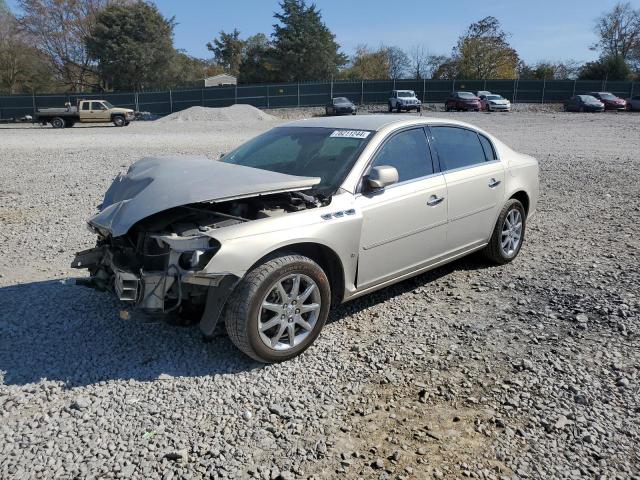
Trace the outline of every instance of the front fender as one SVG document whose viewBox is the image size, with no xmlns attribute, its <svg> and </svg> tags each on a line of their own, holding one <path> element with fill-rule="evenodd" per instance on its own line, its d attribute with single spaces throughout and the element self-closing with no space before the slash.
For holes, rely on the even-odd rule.
<svg viewBox="0 0 640 480">
<path fill-rule="evenodd" d="M 221 245 L 220 249 L 204 269 L 206 273 L 229 273 L 241 278 L 245 275 L 250 268 L 267 255 L 282 248 L 303 243 L 308 244 L 317 244 L 333 250 L 341 260 L 345 276 L 344 281 L 347 288 L 353 285 L 355 276 L 362 225 L 362 216 L 358 211 L 353 214 L 320 221 L 316 223 L 269 231 L 261 231 L 257 233 L 223 239 L 223 235 L 217 236 L 215 231 L 210 234 L 219 241 Z M 247 229 L 252 228 L 249 222 Z"/>
</svg>

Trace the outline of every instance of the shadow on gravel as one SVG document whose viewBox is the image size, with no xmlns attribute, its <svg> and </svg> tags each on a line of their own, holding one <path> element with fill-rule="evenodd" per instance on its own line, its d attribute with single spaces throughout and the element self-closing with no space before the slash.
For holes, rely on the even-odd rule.
<svg viewBox="0 0 640 480">
<path fill-rule="evenodd" d="M 59 281 L 44 281 L 0 288 L 0 380 L 4 375 L 4 384 L 23 385 L 45 379 L 64 382 L 68 388 L 110 380 L 154 381 L 162 374 L 191 377 L 234 373 L 261 368 L 261 364 L 253 362 L 239 352 L 226 337 L 216 338 L 206 344 L 197 328 L 183 328 L 169 325 L 158 319 L 135 313 L 126 321 L 118 315 L 123 306 L 110 295 Z"/>
<path fill-rule="evenodd" d="M 328 322 L 340 321 L 343 317 L 354 314 L 378 304 L 385 302 L 397 296 L 410 292 L 431 282 L 446 276 L 455 271 L 462 270 L 472 271 L 473 270 L 480 270 L 491 267 L 496 265 L 489 262 L 481 254 L 473 254 L 435 269 L 374 292 L 342 305 L 333 311 L 330 315 Z"/>
<path fill-rule="evenodd" d="M 253 362 L 239 352 L 224 335 L 205 343 L 198 328 L 183 328 L 167 324 L 158 318 L 135 313 L 127 320 L 120 319 L 119 313 L 123 306 L 110 295 L 59 281 L 44 281 L 0 288 L 0 379 L 4 371 L 4 384 L 29 384 L 45 379 L 64 382 L 68 388 L 112 380 L 154 381 L 162 374 L 178 377 L 194 377 L 218 374 L 231 374 L 261 368 L 262 364 Z M 329 321 L 338 321 L 352 314 L 413 290 L 457 270 L 476 270 L 490 266 L 478 256 L 471 256 L 349 302 L 333 311 Z"/>
</svg>

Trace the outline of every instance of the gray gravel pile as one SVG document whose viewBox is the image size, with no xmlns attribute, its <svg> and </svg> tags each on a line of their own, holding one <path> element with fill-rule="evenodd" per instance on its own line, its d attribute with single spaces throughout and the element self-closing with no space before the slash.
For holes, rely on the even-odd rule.
<svg viewBox="0 0 640 480">
<path fill-rule="evenodd" d="M 161 123 L 174 122 L 239 122 L 248 123 L 253 122 L 270 121 L 275 120 L 275 117 L 251 105 L 239 104 L 227 107 L 217 108 L 196 106 L 170 114 L 157 121 Z"/>
<path fill-rule="evenodd" d="M 0 127 L 0 399 L 0 479 L 128 478 L 196 479 L 203 478 L 476 478 L 639 479 L 640 409 L 640 226 L 640 116 L 628 114 L 511 113 L 507 114 L 434 113 L 440 117 L 467 120 L 495 134 L 515 149 L 538 157 L 541 165 L 541 198 L 538 215 L 528 225 L 527 240 L 515 263 L 496 268 L 473 256 L 339 307 L 314 347 L 292 362 L 264 367 L 240 355 L 222 333 L 206 344 L 195 328 L 178 327 L 160 318 L 120 312 L 123 307 L 110 296 L 75 286 L 65 280 L 77 273 L 67 267 L 74 251 L 89 247 L 93 239 L 83 225 L 114 176 L 136 159 L 149 154 L 205 154 L 213 157 L 278 122 L 268 121 L 241 129 L 212 122 L 145 122 L 122 128 L 83 126 L 61 131 L 40 128 Z"/>
</svg>

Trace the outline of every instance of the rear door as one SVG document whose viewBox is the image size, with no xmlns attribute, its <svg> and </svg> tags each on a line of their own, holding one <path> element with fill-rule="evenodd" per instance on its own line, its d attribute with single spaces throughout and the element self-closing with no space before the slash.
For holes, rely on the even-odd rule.
<svg viewBox="0 0 640 480">
<path fill-rule="evenodd" d="M 505 172 L 503 164 L 498 158 L 494 147 L 489 139 L 473 130 L 457 126 L 431 126 L 429 130 L 445 180 L 448 194 L 448 212 L 447 245 L 448 253 L 472 248 L 487 242 L 491 235 L 497 215 L 503 204 Z"/>
<path fill-rule="evenodd" d="M 398 170 L 399 182 L 380 191 L 358 193 L 355 202 L 357 207 L 362 211 L 363 223 L 359 253 L 357 287 L 362 288 L 372 286 L 419 268 L 441 254 L 446 246 L 447 195 L 444 177 L 434 167 L 424 127 L 401 130 L 388 138 L 375 155 L 372 166 L 390 165 Z"/>
</svg>

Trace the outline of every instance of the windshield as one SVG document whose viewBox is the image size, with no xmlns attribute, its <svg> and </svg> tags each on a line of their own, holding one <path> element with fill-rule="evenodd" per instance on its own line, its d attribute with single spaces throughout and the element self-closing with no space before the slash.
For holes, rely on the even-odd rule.
<svg viewBox="0 0 640 480">
<path fill-rule="evenodd" d="M 336 97 L 338 98 L 334 98 L 333 100 L 335 104 L 343 104 L 350 103 L 350 102 L 347 98 L 343 97 Z"/>
<path fill-rule="evenodd" d="M 472 99 L 477 98 L 472 93 L 468 92 L 458 92 L 458 96 L 461 98 L 467 98 Z"/>
<path fill-rule="evenodd" d="M 399 91 L 398 93 L 398 97 L 414 97 L 415 95 L 416 94 L 412 91 Z"/>
<path fill-rule="evenodd" d="M 485 97 L 489 100 L 500 100 L 503 98 L 499 95 L 488 95 Z"/>
<path fill-rule="evenodd" d="M 106 106 L 107 109 L 111 109 L 116 108 L 111 103 L 107 101 L 103 101 L 102 103 Z"/>
<path fill-rule="evenodd" d="M 223 162 L 298 176 L 321 177 L 321 182 L 312 188 L 317 194 L 330 195 L 338 189 L 357 159 L 362 150 L 373 135 L 372 131 L 311 127 L 277 127 L 245 143 L 222 158 Z"/>
<path fill-rule="evenodd" d="M 601 99 L 614 100 L 617 98 L 612 94 L 610 93 L 600 93 L 599 95 Z"/>
<path fill-rule="evenodd" d="M 600 101 L 596 98 L 592 96 L 588 95 L 582 95 L 578 97 L 584 102 L 587 103 L 595 103 Z"/>
</svg>

